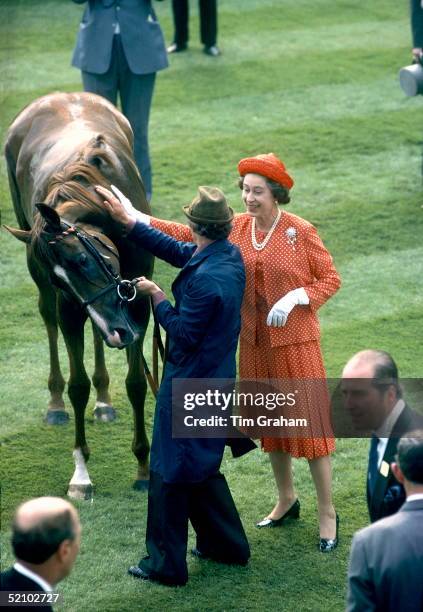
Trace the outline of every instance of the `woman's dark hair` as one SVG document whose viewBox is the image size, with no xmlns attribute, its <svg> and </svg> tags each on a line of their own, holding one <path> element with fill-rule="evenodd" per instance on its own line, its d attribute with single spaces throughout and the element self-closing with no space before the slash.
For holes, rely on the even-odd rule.
<svg viewBox="0 0 423 612">
<path fill-rule="evenodd" d="M 232 229 L 232 223 L 230 222 L 223 224 L 198 224 L 190 221 L 190 226 L 193 232 L 201 236 L 203 236 L 211 240 L 220 240 L 224 239 L 228 237 Z"/>
<path fill-rule="evenodd" d="M 12 526 L 12 547 L 16 558 L 33 564 L 41 564 L 48 560 L 58 549 L 61 543 L 65 540 L 74 540 L 76 535 L 73 518 L 69 510 L 64 511 L 44 519 L 29 529 L 23 529 L 15 520 Z"/>
<path fill-rule="evenodd" d="M 276 201 L 280 204 L 288 204 L 290 201 L 289 190 L 278 183 L 268 178 L 263 176 L 263 177 L 271 191 L 272 195 Z M 242 191 L 243 187 L 244 177 L 239 177 L 238 184 L 239 187 Z"/>
</svg>

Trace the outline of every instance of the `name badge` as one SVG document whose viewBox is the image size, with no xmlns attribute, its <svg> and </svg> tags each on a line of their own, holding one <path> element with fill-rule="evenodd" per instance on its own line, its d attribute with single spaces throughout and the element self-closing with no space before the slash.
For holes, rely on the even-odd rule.
<svg viewBox="0 0 423 612">
<path fill-rule="evenodd" d="M 389 463 L 385 462 L 387 461 L 382 461 L 380 468 L 380 472 L 385 478 L 388 476 L 390 467 Z"/>
</svg>

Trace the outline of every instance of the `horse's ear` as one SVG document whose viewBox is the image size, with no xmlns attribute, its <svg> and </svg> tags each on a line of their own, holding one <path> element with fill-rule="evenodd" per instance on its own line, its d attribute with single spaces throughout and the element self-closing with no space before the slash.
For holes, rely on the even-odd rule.
<svg viewBox="0 0 423 612">
<path fill-rule="evenodd" d="M 13 228 L 9 226 L 5 225 L 2 226 L 8 231 L 16 238 L 19 240 L 28 244 L 31 240 L 31 233 L 30 231 Z"/>
<path fill-rule="evenodd" d="M 58 214 L 53 208 L 49 206 L 44 203 L 36 203 L 35 206 L 47 224 L 45 230 L 52 233 L 58 233 L 62 231 L 60 216 Z"/>
</svg>

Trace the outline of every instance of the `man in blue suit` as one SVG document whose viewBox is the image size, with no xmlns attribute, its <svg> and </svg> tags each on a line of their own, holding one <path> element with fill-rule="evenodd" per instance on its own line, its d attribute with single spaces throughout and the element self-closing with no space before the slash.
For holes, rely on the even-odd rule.
<svg viewBox="0 0 423 612">
<path fill-rule="evenodd" d="M 347 612 L 381 611 L 386 612 L 417 612 L 423 610 L 423 528 L 423 430 L 417 430 L 409 433 L 401 438 L 398 444 L 398 450 L 392 468 L 398 481 L 403 485 L 406 492 L 406 500 L 397 513 L 382 519 L 359 531 L 355 534 L 352 542 L 348 575 L 348 587 Z"/>
<path fill-rule="evenodd" d="M 367 501 L 371 523 L 397 512 L 405 500 L 405 490 L 397 480 L 391 468 L 397 449 L 399 438 L 407 432 L 417 428 L 423 428 L 423 416 L 412 410 L 403 399 L 397 365 L 390 354 L 382 350 L 368 349 L 355 354 L 344 367 L 341 385 L 345 408 L 349 411 L 355 428 L 363 433 L 372 432 L 367 475 Z"/>
<path fill-rule="evenodd" d="M 152 186 L 152 178 L 148 139 L 148 123 L 156 76 L 156 72 L 167 67 L 168 61 L 162 32 L 150 0 L 88 0 L 88 4 L 83 15 L 71 64 L 81 70 L 84 90 L 101 95 L 116 105 L 118 92 L 119 92 L 122 111 L 131 124 L 134 134 L 134 155 L 146 189 L 147 199 L 151 200 Z M 78 4 L 83 4 L 87 0 L 72 0 Z"/>
<path fill-rule="evenodd" d="M 168 334 L 169 348 L 163 379 L 157 399 L 152 443 L 146 543 L 148 555 L 136 566 L 129 567 L 129 573 L 139 578 L 155 580 L 170 585 L 184 585 L 188 579 L 186 559 L 189 520 L 197 533 L 197 548 L 193 551 L 195 555 L 226 563 L 246 564 L 250 555 L 248 542 L 224 476 L 219 471 L 225 444 L 225 438 L 172 438 L 172 381 L 176 379 L 236 379 L 235 359 L 240 326 L 240 311 L 245 283 L 244 265 L 238 248 L 228 241 L 233 213 L 221 191 L 216 188 L 200 187 L 198 197 L 184 209 L 193 233 L 194 243 L 179 242 L 144 223 L 135 221 L 135 212 L 131 215 L 110 192 L 98 186 L 97 190 L 106 198 L 105 205 L 114 219 L 122 224 L 130 239 L 172 265 L 182 269 L 171 287 L 176 302 L 173 307 L 157 284 L 143 278 L 137 285 L 139 292 L 152 296 L 158 321 Z"/>
</svg>

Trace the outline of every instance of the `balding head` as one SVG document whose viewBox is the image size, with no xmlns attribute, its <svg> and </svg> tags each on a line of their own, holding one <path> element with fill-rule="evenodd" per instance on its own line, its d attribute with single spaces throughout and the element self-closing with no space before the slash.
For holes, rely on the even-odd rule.
<svg viewBox="0 0 423 612">
<path fill-rule="evenodd" d="M 391 355 L 384 351 L 372 349 L 357 352 L 347 363 L 342 374 L 342 378 L 366 378 L 371 379 L 374 386 L 380 388 L 385 388 L 390 385 L 394 385 L 398 399 L 402 395 L 398 379 L 398 369 Z"/>
<path fill-rule="evenodd" d="M 16 558 L 31 564 L 43 564 L 55 554 L 63 541 L 73 541 L 79 538 L 80 525 L 77 512 L 69 502 L 57 497 L 40 497 L 21 504 L 16 511 L 12 527 L 12 544 Z"/>
<path fill-rule="evenodd" d="M 64 499 L 57 497 L 50 497 L 46 496 L 33 499 L 23 503 L 17 508 L 15 515 L 14 524 L 24 531 L 29 530 L 40 525 L 40 523 L 51 523 L 59 517 L 69 513 L 77 521 L 77 515 L 76 511 L 72 505 Z"/>
<path fill-rule="evenodd" d="M 341 385 L 345 405 L 350 412 L 355 426 L 359 429 L 368 430 L 375 430 L 379 428 L 402 395 L 398 379 L 398 369 L 392 357 L 384 351 L 369 349 L 355 354 L 347 363 L 343 370 Z"/>
</svg>

